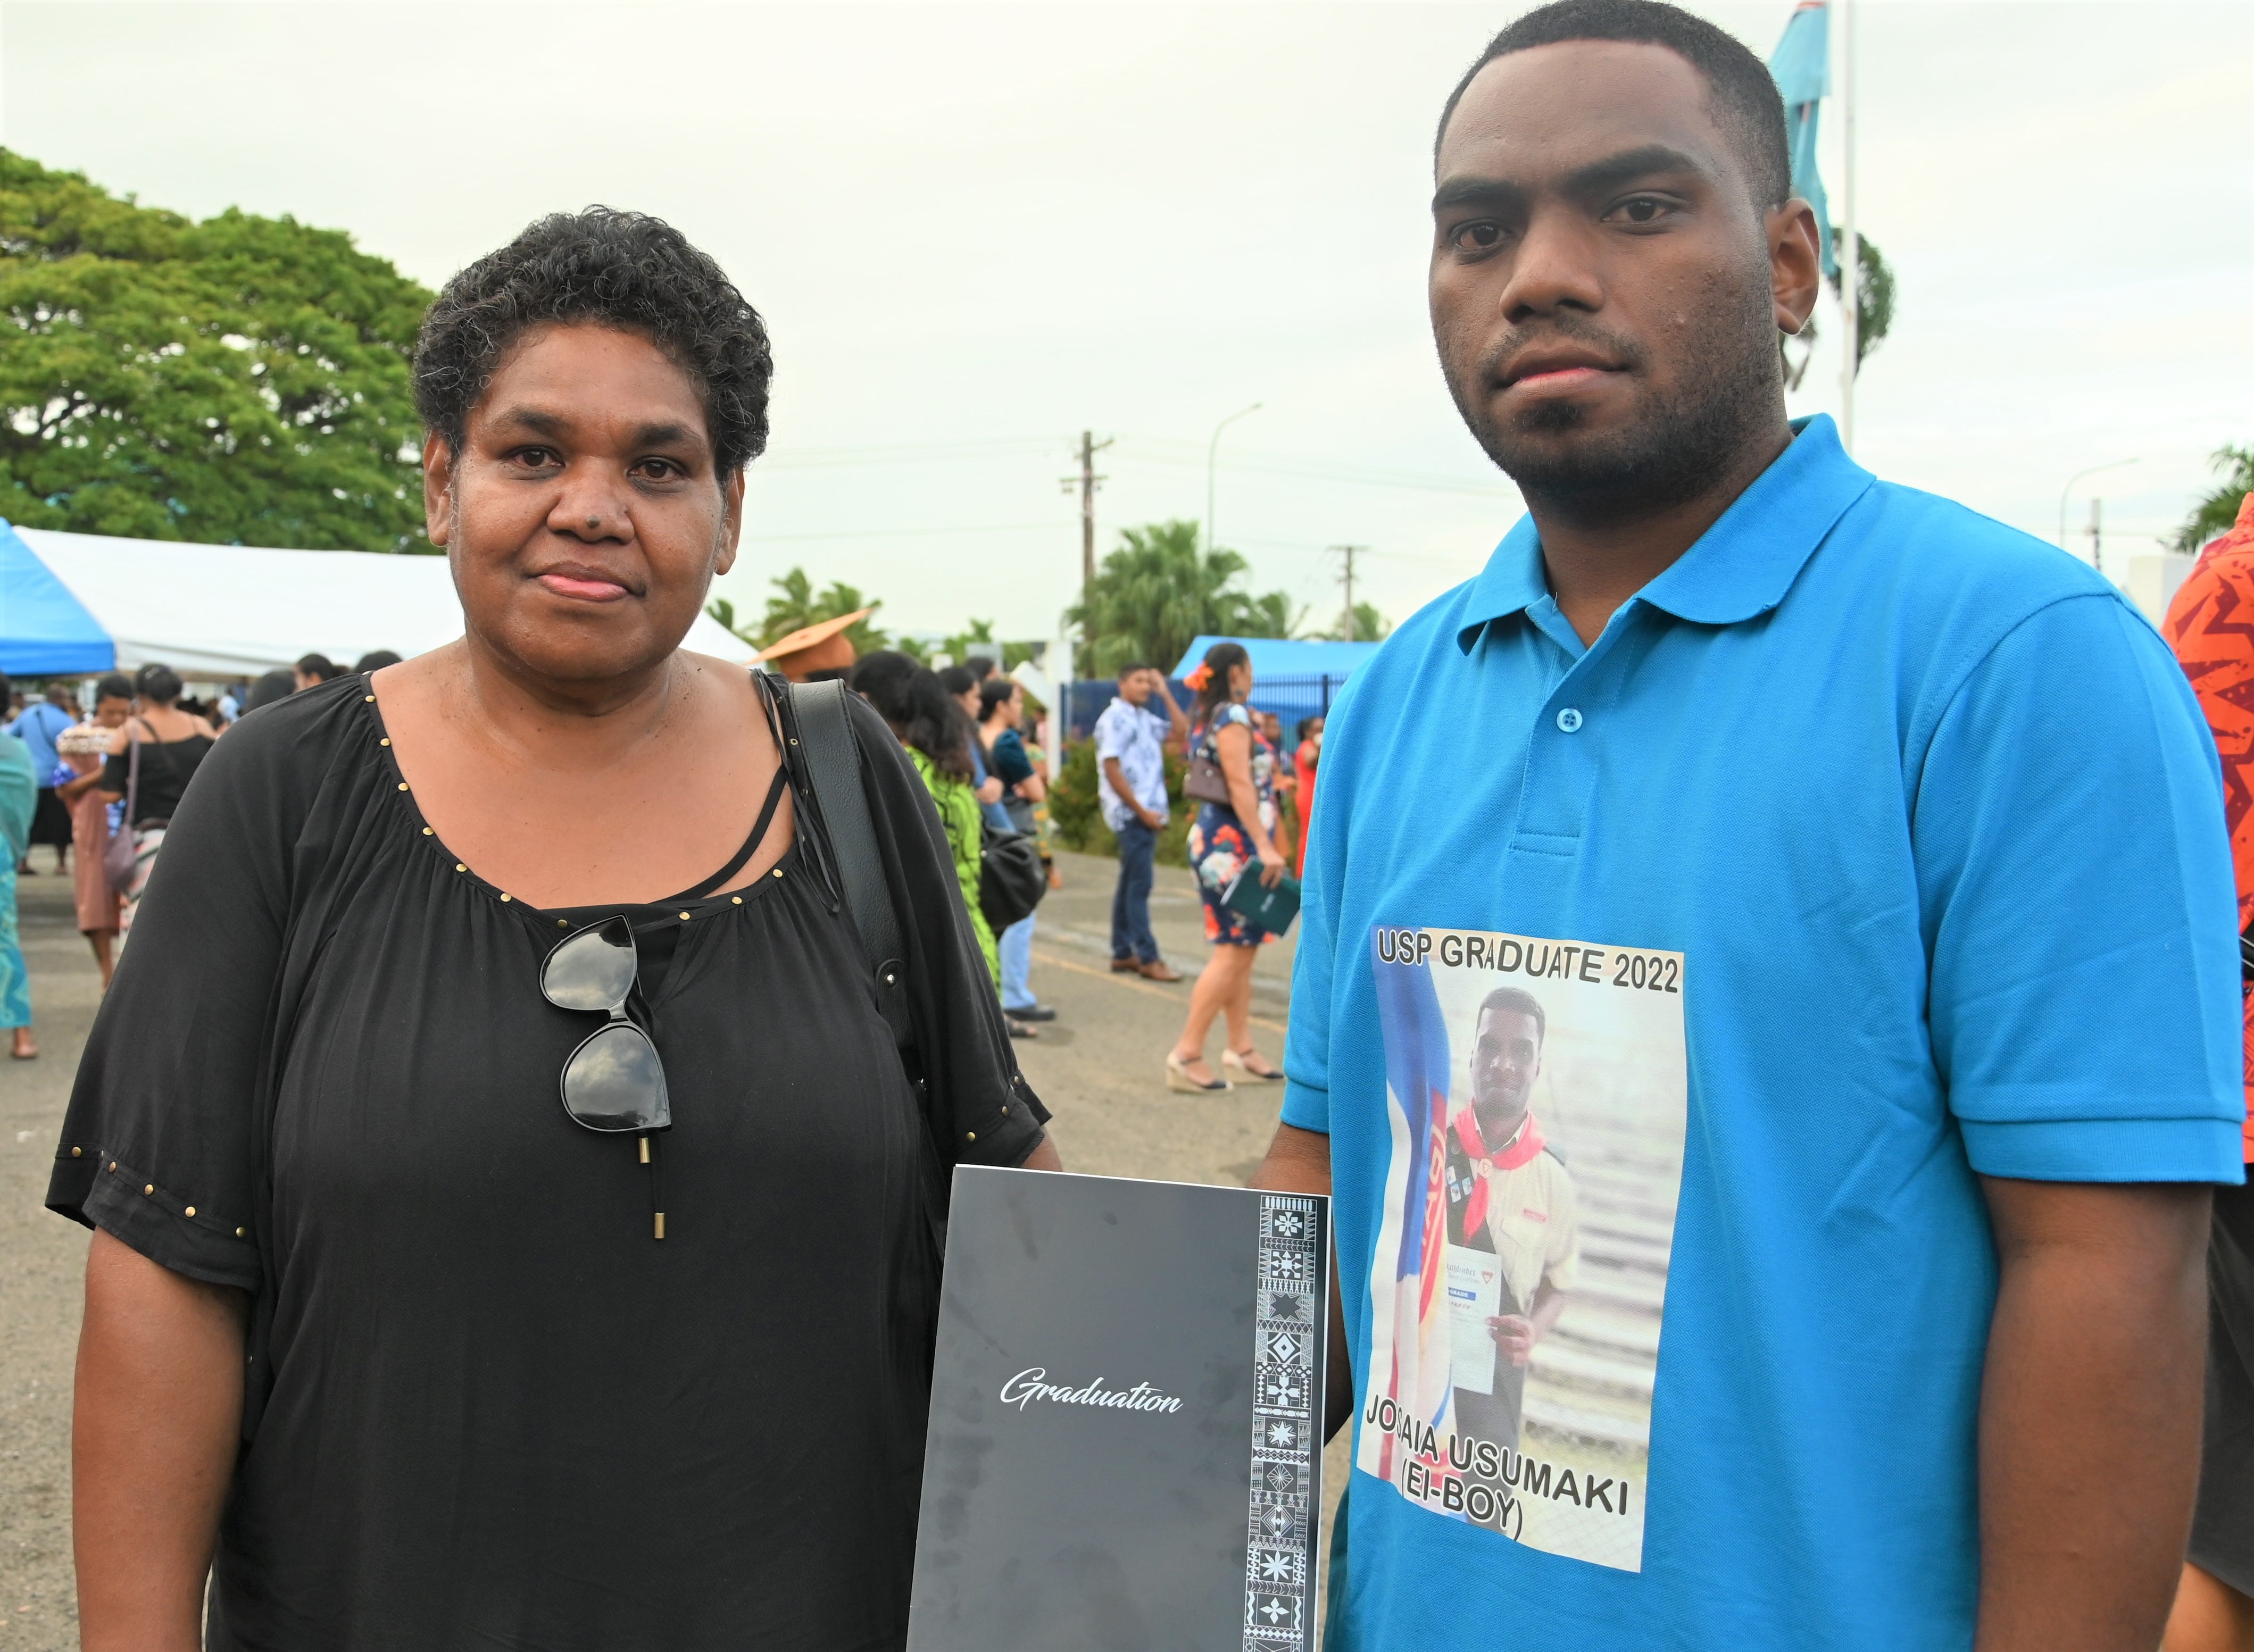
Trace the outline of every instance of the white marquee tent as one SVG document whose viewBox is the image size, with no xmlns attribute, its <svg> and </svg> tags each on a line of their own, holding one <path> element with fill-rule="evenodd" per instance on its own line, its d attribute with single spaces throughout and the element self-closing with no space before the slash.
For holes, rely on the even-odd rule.
<svg viewBox="0 0 2254 1652">
<path fill-rule="evenodd" d="M 346 668 L 365 653 L 388 648 L 409 658 L 460 636 L 464 626 L 446 559 L 441 556 L 264 549 L 147 541 L 18 528 L 16 532 L 113 638 L 121 670 L 161 661 L 192 681 L 254 676 L 318 651 Z M 748 662 L 754 649 L 707 616 L 700 615 L 682 646 L 733 662 Z"/>
</svg>

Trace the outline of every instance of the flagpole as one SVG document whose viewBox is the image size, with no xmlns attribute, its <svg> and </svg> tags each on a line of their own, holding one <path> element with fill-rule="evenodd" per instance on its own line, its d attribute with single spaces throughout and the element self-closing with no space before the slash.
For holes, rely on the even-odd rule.
<svg viewBox="0 0 2254 1652">
<path fill-rule="evenodd" d="M 1840 299 L 1843 351 L 1839 433 L 1843 445 L 1852 452 L 1854 430 L 1854 402 L 1858 349 L 1859 242 L 1856 216 L 1855 0 L 1837 0 L 1842 36 L 1842 69 L 1838 102 L 1843 147 L 1843 162 L 1840 224 Z"/>
</svg>

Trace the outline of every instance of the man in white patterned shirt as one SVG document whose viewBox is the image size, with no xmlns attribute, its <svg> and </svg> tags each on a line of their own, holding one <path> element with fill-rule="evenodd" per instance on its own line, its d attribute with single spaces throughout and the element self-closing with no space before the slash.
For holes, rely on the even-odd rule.
<svg viewBox="0 0 2254 1652">
<path fill-rule="evenodd" d="M 1113 906 L 1111 946 L 1113 971 L 1138 973 L 1153 981 L 1172 982 L 1181 977 L 1162 961 L 1149 924 L 1148 900 L 1153 880 L 1156 841 L 1167 819 L 1168 801 L 1164 770 L 1165 744 L 1184 740 L 1188 724 L 1158 670 L 1138 662 L 1122 669 L 1117 694 L 1095 724 L 1100 801 L 1105 820 L 1118 840 L 1120 869 Z M 1163 700 L 1168 715 L 1163 719 L 1148 708 L 1154 692 Z"/>
</svg>

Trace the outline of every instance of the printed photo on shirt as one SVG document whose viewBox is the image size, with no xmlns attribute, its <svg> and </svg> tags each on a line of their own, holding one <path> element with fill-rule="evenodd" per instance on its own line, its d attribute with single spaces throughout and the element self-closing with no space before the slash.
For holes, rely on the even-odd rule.
<svg viewBox="0 0 2254 1652">
<path fill-rule="evenodd" d="M 1683 955 L 1494 933 L 1382 927 L 1373 932 L 1373 966 L 1385 1053 L 1392 1147 L 1371 1281 L 1371 1334 L 1356 1464 L 1436 1516 L 1479 1526 L 1531 1548 L 1628 1571 L 1641 1571 L 1651 1410 L 1686 1124 Z"/>
</svg>

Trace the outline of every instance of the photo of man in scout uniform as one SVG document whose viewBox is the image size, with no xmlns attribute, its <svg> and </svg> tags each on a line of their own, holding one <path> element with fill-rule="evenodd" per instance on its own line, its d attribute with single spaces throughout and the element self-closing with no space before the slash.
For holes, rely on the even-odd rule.
<svg viewBox="0 0 2254 1652">
<path fill-rule="evenodd" d="M 1557 1325 L 1574 1282 L 1579 1250 L 1574 1183 L 1565 1164 L 1545 1139 L 1530 1105 L 1546 1036 L 1546 1015 L 1539 1000 L 1523 989 L 1505 986 L 1491 991 L 1480 1004 L 1469 1062 L 1472 1101 L 1452 1113 L 1446 1131 L 1446 1184 L 1452 1312 L 1480 1312 L 1493 1346 L 1490 1361 L 1465 1368 L 1460 1340 L 1452 1398 L 1457 1432 L 1514 1452 L 1519 1446 L 1525 1376 L 1536 1346 Z M 1484 1255 L 1493 1256 L 1494 1302 L 1474 1298 Z"/>
</svg>

